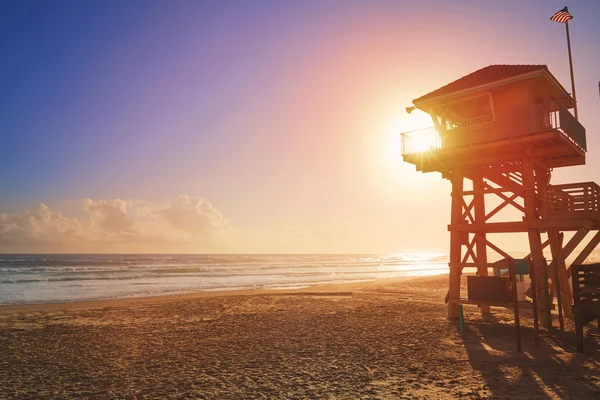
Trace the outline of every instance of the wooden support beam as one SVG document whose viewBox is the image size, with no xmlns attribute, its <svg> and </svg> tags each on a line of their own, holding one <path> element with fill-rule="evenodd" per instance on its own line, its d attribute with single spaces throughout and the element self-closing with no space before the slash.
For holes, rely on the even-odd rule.
<svg viewBox="0 0 600 400">
<path fill-rule="evenodd" d="M 559 260 L 560 252 L 562 248 L 562 239 L 564 235 L 562 235 L 556 230 L 552 230 L 548 232 L 553 259 L 554 259 L 552 263 L 553 267 L 552 274 L 550 274 L 553 288 L 557 295 L 558 308 L 559 314 L 559 324 L 561 331 L 564 331 L 563 315 L 569 317 L 567 314 L 567 310 L 563 310 L 563 306 L 569 305 L 565 308 L 570 308 L 571 302 L 565 303 L 565 295 L 561 292 L 563 292 L 564 281 L 566 281 L 568 290 L 568 279 L 560 274 L 559 265 L 564 265 L 564 261 Z M 553 294 L 551 289 L 550 294 L 551 303 L 552 302 Z M 562 269 L 566 271 L 566 268 Z"/>
<path fill-rule="evenodd" d="M 550 240 L 548 239 L 542 243 L 542 250 L 544 250 L 550 244 Z M 523 258 L 523 259 L 527 259 L 531 257 L 531 253 L 530 253 L 524 257 Z"/>
<path fill-rule="evenodd" d="M 588 220 L 538 220 L 534 221 L 504 222 L 494 222 L 482 224 L 464 224 L 448 225 L 448 231 L 457 231 L 473 233 L 480 232 L 492 233 L 527 232 L 531 229 L 536 229 L 544 232 L 553 228 L 562 231 L 576 231 L 583 228 L 590 230 L 598 229 L 598 224 L 594 224 Z"/>
<path fill-rule="evenodd" d="M 539 199 L 542 201 L 538 205 L 538 212 L 541 218 L 544 220 L 548 219 L 548 188 L 550 180 L 550 171 L 547 169 L 542 169 L 538 167 L 535 171 L 536 173 L 536 181 L 539 193 Z"/>
<path fill-rule="evenodd" d="M 516 193 L 511 197 L 510 198 L 503 194 L 503 193 L 500 192 L 495 194 L 505 201 L 506 202 L 512 205 L 517 209 L 525 214 L 525 208 L 519 204 L 514 201 L 514 197 L 515 199 L 520 194 Z"/>
<path fill-rule="evenodd" d="M 472 263 L 467 262 L 462 264 L 461 263 L 462 268 L 475 268 L 479 265 L 485 265 L 486 268 L 491 268 L 495 267 L 495 263 L 492 263 L 488 262 L 484 264 L 479 262 L 479 263 L 472 262 Z"/>
<path fill-rule="evenodd" d="M 490 242 L 489 240 L 485 239 L 485 243 L 491 248 L 503 257 L 508 259 L 512 259 L 513 257 L 509 255 L 509 254 L 505 252 L 497 246 Z"/>
<path fill-rule="evenodd" d="M 548 269 L 548 273 L 553 279 L 553 286 L 559 299 L 559 309 L 562 305 L 562 314 L 567 318 L 573 318 L 572 308 L 571 310 L 572 297 L 568 279 L 569 277 L 565 261 L 586 236 L 589 230 L 581 228 L 576 233 L 566 245 L 562 248 L 562 239 L 557 230 L 552 230 L 548 232 L 553 259 Z"/>
<path fill-rule="evenodd" d="M 484 221 L 488 220 L 504 208 L 509 204 L 515 204 L 514 201 L 518 196 L 517 194 L 513 194 L 511 197 L 505 200 L 495 208 L 491 212 L 486 215 L 485 216 Z"/>
<path fill-rule="evenodd" d="M 507 202 L 511 204 L 525 214 L 525 208 L 513 200 L 517 197 L 522 197 L 524 192 L 526 188 L 522 186 L 517 190 L 511 190 L 514 195 L 509 198 L 509 197 L 503 194 L 507 190 L 494 190 L 494 188 L 486 182 L 485 184 L 487 189 L 486 192 L 491 192 L 495 194 L 499 197 L 505 202 Z"/>
<path fill-rule="evenodd" d="M 581 264 L 585 261 L 598 245 L 600 242 L 600 231 L 598 231 L 575 259 L 572 264 L 573 265 L 577 265 Z M 567 275 L 570 276 L 571 274 L 571 266 L 567 270 Z"/>
<path fill-rule="evenodd" d="M 561 145 L 557 146 L 552 146 L 535 149 L 532 150 L 532 156 L 537 157 L 546 157 L 550 156 L 555 157 L 561 155 L 570 155 L 574 152 L 571 148 Z"/>
<path fill-rule="evenodd" d="M 450 244 L 449 265 L 450 267 L 448 300 L 458 300 L 460 297 L 460 278 L 462 269 L 460 265 L 462 245 L 462 232 L 455 230 L 450 233 Z M 464 179 L 463 172 L 459 167 L 453 170 L 451 181 L 452 183 L 451 223 L 454 226 L 463 224 L 462 214 L 463 202 L 463 195 L 462 197 Z M 448 306 L 448 319 L 458 319 L 458 305 L 449 301 Z"/>
<path fill-rule="evenodd" d="M 495 188 L 490 185 L 486 182 L 485 185 L 485 191 L 484 189 L 485 194 L 492 193 L 498 193 L 498 192 L 502 193 L 506 192 L 515 193 L 519 193 L 523 191 L 523 190 L 522 186 L 516 186 L 514 185 L 510 187 L 503 187 Z M 468 190 L 470 191 L 465 191 L 461 194 L 466 195 L 472 195 L 476 192 L 473 190 Z"/>
<path fill-rule="evenodd" d="M 514 308 L 514 313 L 516 333 L 516 341 L 517 351 L 521 353 L 521 345 L 520 324 L 519 305 L 517 291 L 517 285 L 515 269 L 514 261 L 511 259 L 509 259 L 509 274 L 512 286 L 512 293 Z"/>
<path fill-rule="evenodd" d="M 486 217 L 484 192 L 485 188 L 485 184 L 483 176 L 479 175 L 473 178 L 473 188 L 475 192 L 473 199 L 474 206 L 475 222 L 481 223 L 485 223 Z M 477 263 L 477 274 L 480 276 L 488 276 L 487 257 L 486 233 L 480 232 L 475 234 L 474 240 L 476 245 L 477 255 L 476 260 L 473 256 L 475 262 Z M 481 305 L 479 311 L 483 314 L 490 314 L 490 306 Z"/>
<path fill-rule="evenodd" d="M 526 222 L 492 222 L 494 223 L 472 224 L 453 224 L 448 226 L 448 231 L 457 231 L 473 233 L 481 232 L 492 233 L 522 232 L 526 232 L 530 225 Z"/>
<path fill-rule="evenodd" d="M 463 207 L 462 220 L 466 220 L 468 218 L 472 224 L 475 223 L 474 217 L 472 216 L 471 211 L 474 205 L 474 201 L 473 200 L 467 205 L 465 200 L 463 196 L 462 199 L 462 205 Z"/>
<path fill-rule="evenodd" d="M 548 267 L 548 273 L 551 274 L 554 267 L 552 264 L 559 260 L 566 260 L 585 237 L 590 230 L 585 228 L 580 228 L 564 247 L 558 253 L 556 257 L 553 256 L 554 260 L 552 262 Z"/>
<path fill-rule="evenodd" d="M 536 290 L 532 290 L 531 294 L 533 306 L 533 324 L 534 338 L 535 346 L 538 347 L 540 346 L 539 339 L 539 322 L 538 313 L 539 307 L 537 301 Z M 528 260 L 529 277 L 530 275 L 531 284 L 533 287 L 537 287 L 536 282 L 535 270 L 532 261 L 530 257 Z"/>
<path fill-rule="evenodd" d="M 537 302 L 539 309 L 540 323 L 550 331 L 552 327 L 549 298 L 547 287 L 547 264 L 543 255 L 542 244 L 540 230 L 531 226 L 527 231 L 530 245 L 531 257 L 535 271 L 537 286 L 532 289 L 536 291 Z M 523 160 L 523 185 L 526 189 L 524 194 L 525 214 L 526 221 L 530 224 L 538 219 L 536 204 L 538 199 L 537 198 L 534 185 L 535 179 L 533 163 L 530 157 Z"/>
<path fill-rule="evenodd" d="M 487 179 L 491 182 L 501 187 L 513 187 L 515 186 L 515 182 L 502 176 L 486 175 L 486 179 Z M 515 190 L 514 193 L 516 193 L 521 197 L 523 197 L 526 189 L 525 185 L 521 185 L 521 190 Z"/>
<path fill-rule="evenodd" d="M 467 246 L 466 244 L 467 249 L 463 258 L 461 262 L 461 264 L 465 264 L 469 257 L 470 255 L 472 258 L 473 262 L 477 263 L 477 258 L 474 251 L 474 246 L 476 238 L 476 236 L 474 236 L 472 240 L 469 242 L 467 242 Z"/>
</svg>

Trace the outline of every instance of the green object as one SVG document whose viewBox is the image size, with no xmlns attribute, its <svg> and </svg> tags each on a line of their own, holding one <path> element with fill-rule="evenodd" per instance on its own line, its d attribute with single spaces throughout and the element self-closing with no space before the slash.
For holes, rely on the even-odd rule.
<svg viewBox="0 0 600 400">
<path fill-rule="evenodd" d="M 526 259 L 512 259 L 515 266 L 515 275 L 529 275 L 529 261 Z M 508 270 L 509 266 L 509 260 L 505 258 L 494 263 L 494 275 L 499 276 L 503 274 Z"/>
<path fill-rule="evenodd" d="M 515 270 L 515 274 L 520 275 L 528 275 L 529 273 L 529 261 L 526 259 L 516 259 L 514 260 Z"/>
<path fill-rule="evenodd" d="M 464 338 L 464 322 L 463 309 L 463 305 L 459 303 L 458 308 L 459 326 L 460 332 L 462 337 L 463 336 Z"/>
</svg>

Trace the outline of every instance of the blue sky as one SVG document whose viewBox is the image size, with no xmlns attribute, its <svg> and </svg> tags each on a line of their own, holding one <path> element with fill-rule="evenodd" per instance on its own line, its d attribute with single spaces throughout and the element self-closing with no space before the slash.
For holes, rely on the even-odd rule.
<svg viewBox="0 0 600 400">
<path fill-rule="evenodd" d="M 564 1 L 349 1 L 5 1 L 0 2 L 0 127 L 3 149 L 0 165 L 0 213 L 18 215 L 43 203 L 53 211 L 87 226 L 105 215 L 90 216 L 81 201 L 125 201 L 129 213 L 137 203 L 153 209 L 168 209 L 180 195 L 210 203 L 247 242 L 225 249 L 247 251 L 255 246 L 262 251 L 368 251 L 445 250 L 450 186 L 438 177 L 417 174 L 390 151 L 405 119 L 404 108 L 412 99 L 490 63 L 547 64 L 554 75 L 570 90 L 564 26 L 548 20 L 552 13 L 565 6 Z M 588 131 L 589 165 L 555 172 L 557 182 L 595 180 L 600 164 L 594 154 L 600 150 L 598 82 L 600 78 L 600 2 L 570 1 L 572 38 L 580 118 Z M 420 208 L 420 199 L 443 197 L 448 201 L 433 210 Z M 404 226 L 423 226 L 416 234 L 406 235 Z M 328 247 L 322 243 L 333 237 L 338 241 Z"/>
</svg>

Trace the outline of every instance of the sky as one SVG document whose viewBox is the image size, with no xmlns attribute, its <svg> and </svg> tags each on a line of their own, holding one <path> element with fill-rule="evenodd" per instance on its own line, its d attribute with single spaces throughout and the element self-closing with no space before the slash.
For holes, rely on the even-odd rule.
<svg viewBox="0 0 600 400">
<path fill-rule="evenodd" d="M 570 92 L 569 70 L 564 26 L 548 19 L 565 5 L 565 0 L 498 1 L 488 0 L 359 1 L 261 1 L 136 1 L 4 0 L 0 2 L 0 139 L 0 252 L 117 253 L 367 253 L 448 252 L 449 237 L 450 184 L 437 173 L 422 174 L 400 159 L 400 132 L 431 125 L 423 113 L 405 114 L 411 100 L 489 64 L 545 64 Z M 600 1 L 572 0 L 567 4 L 573 17 L 570 28 L 580 120 L 588 132 L 588 165 L 554 170 L 552 183 L 600 180 L 599 100 L 600 62 Z M 508 241 L 509 250 L 527 250 L 526 241 Z"/>
</svg>

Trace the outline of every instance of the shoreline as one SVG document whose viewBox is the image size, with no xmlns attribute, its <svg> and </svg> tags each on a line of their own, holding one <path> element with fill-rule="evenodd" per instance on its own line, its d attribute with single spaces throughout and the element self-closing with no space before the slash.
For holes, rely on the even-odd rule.
<svg viewBox="0 0 600 400">
<path fill-rule="evenodd" d="M 314 292 L 319 294 L 357 291 L 363 292 L 370 287 L 380 284 L 396 284 L 418 279 L 433 279 L 448 275 L 446 274 L 438 274 L 423 276 L 405 276 L 390 278 L 375 279 L 367 281 L 314 285 L 302 288 L 288 289 L 253 289 L 201 291 L 185 293 L 162 294 L 146 296 L 85 300 L 78 300 L 70 302 L 5 304 L 0 306 L 0 316 L 20 312 L 34 312 L 64 310 L 89 309 L 110 307 L 131 306 L 141 304 L 155 304 L 173 301 L 190 300 L 202 298 L 249 296 L 288 295 L 293 294 L 300 294 L 309 295 Z"/>
</svg>

